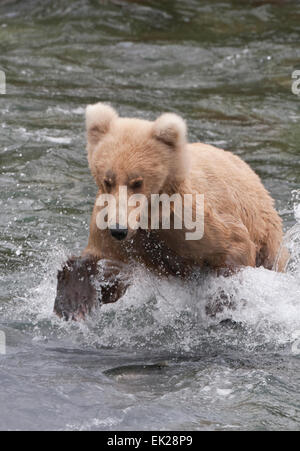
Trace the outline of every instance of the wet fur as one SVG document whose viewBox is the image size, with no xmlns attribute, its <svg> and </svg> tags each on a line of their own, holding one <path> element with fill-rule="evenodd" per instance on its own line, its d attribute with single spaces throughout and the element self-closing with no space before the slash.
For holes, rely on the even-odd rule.
<svg viewBox="0 0 300 451">
<path fill-rule="evenodd" d="M 140 192 L 149 198 L 153 194 L 205 194 L 205 228 L 204 237 L 197 241 L 185 241 L 185 230 L 130 230 L 130 240 L 120 242 L 114 239 L 108 230 L 101 230 L 97 227 L 96 219 L 100 207 L 95 205 L 91 220 L 88 245 L 83 253 L 83 258 L 93 261 L 104 259 L 128 264 L 132 261 L 139 263 L 161 275 L 172 274 L 184 278 L 196 269 L 233 270 L 245 266 L 263 266 L 272 270 L 283 239 L 282 222 L 274 207 L 274 201 L 262 184 L 260 179 L 248 165 L 238 157 L 230 152 L 202 143 L 188 143 L 186 125 L 181 117 L 168 113 L 161 116 L 154 122 L 131 118 L 122 118 L 109 106 L 101 103 L 87 107 L 86 117 L 88 162 L 93 176 L 99 189 L 97 197 L 105 192 L 104 179 L 107 174 L 114 175 L 114 189 L 112 193 L 117 195 L 118 186 L 128 184 L 128 177 L 132 174 L 143 179 L 143 185 Z M 283 252 L 277 267 L 280 271 L 284 269 L 288 255 Z M 62 279 L 59 279 L 59 305 L 63 304 L 64 291 Z M 88 296 L 94 299 L 91 288 L 87 288 Z M 84 297 L 84 284 L 78 292 Z M 66 298 L 74 296 L 72 287 Z M 74 283 L 76 270 L 70 280 Z M 66 278 L 67 265 L 63 272 Z"/>
</svg>

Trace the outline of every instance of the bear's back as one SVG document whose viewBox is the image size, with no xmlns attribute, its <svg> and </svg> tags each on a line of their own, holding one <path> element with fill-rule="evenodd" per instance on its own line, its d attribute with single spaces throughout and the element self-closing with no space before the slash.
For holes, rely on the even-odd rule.
<svg viewBox="0 0 300 451">
<path fill-rule="evenodd" d="M 242 222 L 247 228 L 252 239 L 258 246 L 263 242 L 267 242 L 269 238 L 276 236 L 276 242 L 282 239 L 282 222 L 274 207 L 274 202 L 258 176 L 251 168 L 251 167 L 237 156 L 230 152 L 213 146 L 200 143 L 188 144 L 188 148 L 191 159 L 191 184 L 194 191 L 205 195 L 206 202 L 214 206 L 215 211 L 222 217 L 227 218 L 233 217 Z"/>
</svg>

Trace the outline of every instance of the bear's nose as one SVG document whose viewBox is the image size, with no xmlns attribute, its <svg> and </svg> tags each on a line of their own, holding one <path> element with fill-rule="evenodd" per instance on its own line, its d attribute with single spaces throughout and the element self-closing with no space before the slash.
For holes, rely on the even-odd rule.
<svg viewBox="0 0 300 451">
<path fill-rule="evenodd" d="M 116 226 L 110 228 L 111 235 L 118 240 L 122 240 L 125 239 L 128 233 L 128 229 L 126 228 L 124 228 L 118 224 L 114 225 Z"/>
</svg>

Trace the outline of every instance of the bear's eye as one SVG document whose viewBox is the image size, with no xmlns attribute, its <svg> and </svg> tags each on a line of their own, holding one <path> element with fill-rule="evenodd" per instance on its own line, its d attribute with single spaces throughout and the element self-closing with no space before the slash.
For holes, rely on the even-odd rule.
<svg viewBox="0 0 300 451">
<path fill-rule="evenodd" d="M 143 180 L 142 179 L 138 179 L 133 181 L 130 183 L 130 188 L 134 189 L 138 189 L 141 188 L 143 184 Z"/>
<path fill-rule="evenodd" d="M 104 183 L 105 187 L 107 190 L 111 189 L 112 185 L 112 183 L 110 179 L 104 179 Z"/>
</svg>

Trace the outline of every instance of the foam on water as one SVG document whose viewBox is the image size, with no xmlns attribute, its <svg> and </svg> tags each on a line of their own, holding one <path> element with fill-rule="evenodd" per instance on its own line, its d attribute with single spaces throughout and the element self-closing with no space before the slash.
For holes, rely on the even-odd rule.
<svg viewBox="0 0 300 451">
<path fill-rule="evenodd" d="M 291 257 L 286 273 L 279 273 L 261 268 L 246 268 L 229 277 L 202 277 L 189 282 L 185 282 L 172 278 L 162 280 L 141 268 L 135 268 L 131 286 L 121 300 L 114 304 L 104 305 L 93 313 L 84 323 L 66 323 L 53 316 L 53 307 L 56 291 L 56 273 L 58 268 L 66 258 L 67 250 L 61 248 L 49 255 L 48 261 L 44 263 L 42 281 L 11 308 L 4 313 L 12 320 L 22 321 L 34 336 L 36 341 L 46 339 L 53 335 L 81 346 L 93 346 L 99 348 L 128 348 L 134 351 L 145 349 L 178 353 L 182 354 L 216 349 L 220 346 L 233 347 L 251 352 L 260 349 L 296 354 L 300 353 L 298 346 L 300 334 L 300 224 L 298 223 L 286 233 L 285 244 L 289 249 Z M 216 304 L 223 306 L 214 316 L 207 314 L 207 305 L 212 306 Z M 296 218 L 300 205 L 295 205 Z M 234 307 L 228 305 L 228 299 Z"/>
</svg>

